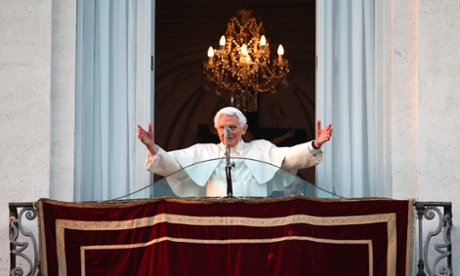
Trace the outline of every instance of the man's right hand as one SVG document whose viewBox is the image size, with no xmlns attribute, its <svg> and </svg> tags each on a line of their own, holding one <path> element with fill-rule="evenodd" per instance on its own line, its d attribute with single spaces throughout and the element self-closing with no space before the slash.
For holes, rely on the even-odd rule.
<svg viewBox="0 0 460 276">
<path fill-rule="evenodd" d="M 153 132 L 152 127 L 152 123 L 149 123 L 148 126 L 148 132 L 139 125 L 138 126 L 138 137 L 141 142 L 145 145 L 150 153 L 154 155 L 156 154 Z"/>
</svg>

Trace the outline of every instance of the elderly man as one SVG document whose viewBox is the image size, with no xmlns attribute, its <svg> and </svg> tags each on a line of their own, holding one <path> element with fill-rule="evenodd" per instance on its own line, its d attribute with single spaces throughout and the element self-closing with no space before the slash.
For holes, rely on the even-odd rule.
<svg viewBox="0 0 460 276">
<path fill-rule="evenodd" d="M 209 160 L 213 160 L 201 168 L 201 171 L 197 174 L 188 173 L 188 181 L 182 181 L 178 180 L 169 182 L 174 193 L 179 196 L 225 196 L 227 189 L 227 181 L 225 172 L 226 164 L 225 160 L 226 142 L 230 150 L 230 155 L 233 159 L 232 179 L 233 195 L 238 196 L 267 196 L 273 191 L 282 189 L 291 183 L 282 179 L 276 178 L 273 168 L 278 167 L 294 173 L 300 169 L 314 166 L 322 162 L 322 155 L 321 146 L 331 138 L 332 132 L 331 123 L 322 130 L 320 120 L 316 125 L 316 136 L 314 140 L 291 147 L 278 147 L 266 140 L 254 140 L 248 143 L 244 142 L 242 137 L 248 129 L 247 121 L 242 112 L 233 107 L 226 107 L 217 112 L 214 119 L 214 124 L 221 142 L 217 144 L 196 144 L 188 148 L 167 152 L 155 144 L 151 122 L 148 126 L 148 131 L 138 125 L 138 138 L 147 148 L 149 152 L 146 159 L 146 167 L 148 171 L 163 176 L 168 176 L 186 167 L 198 162 Z M 271 164 L 276 167 L 267 166 L 263 167 L 260 162 L 255 162 L 251 160 L 258 160 Z"/>
</svg>

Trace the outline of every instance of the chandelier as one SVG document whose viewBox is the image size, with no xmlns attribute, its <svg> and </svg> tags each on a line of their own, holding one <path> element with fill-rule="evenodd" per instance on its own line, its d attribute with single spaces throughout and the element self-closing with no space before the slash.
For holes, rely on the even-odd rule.
<svg viewBox="0 0 460 276">
<path fill-rule="evenodd" d="M 204 62 L 204 71 L 207 81 L 205 89 L 210 90 L 214 89 L 217 94 L 221 96 L 226 95 L 229 99 L 231 105 L 243 110 L 251 112 L 257 111 L 257 95 L 260 93 L 270 92 L 275 94 L 277 87 L 286 87 L 288 84 L 286 76 L 289 71 L 288 62 L 283 56 L 285 51 L 280 44 L 277 51 L 278 56 L 272 60 L 270 54 L 269 43 L 265 35 L 262 22 L 258 22 L 254 17 L 251 17 L 252 11 L 247 9 L 238 10 L 236 14 L 229 20 L 225 34 L 221 37 L 219 49 L 214 49 L 210 46 L 208 52 L 208 60 Z"/>
</svg>

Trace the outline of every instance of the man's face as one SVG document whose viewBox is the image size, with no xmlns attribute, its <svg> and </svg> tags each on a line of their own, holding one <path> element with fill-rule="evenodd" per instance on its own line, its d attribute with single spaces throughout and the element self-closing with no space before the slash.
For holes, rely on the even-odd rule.
<svg viewBox="0 0 460 276">
<path fill-rule="evenodd" d="M 228 143 L 229 147 L 235 147 L 239 142 L 241 138 L 245 133 L 248 127 L 247 125 L 243 126 L 241 126 L 238 118 L 236 115 L 228 115 L 224 114 L 219 117 L 217 121 L 217 125 L 216 130 L 217 128 L 218 135 L 222 143 L 225 144 L 225 135 L 224 126 L 228 126 L 230 128 L 231 132 L 227 139 L 228 139 Z"/>
</svg>

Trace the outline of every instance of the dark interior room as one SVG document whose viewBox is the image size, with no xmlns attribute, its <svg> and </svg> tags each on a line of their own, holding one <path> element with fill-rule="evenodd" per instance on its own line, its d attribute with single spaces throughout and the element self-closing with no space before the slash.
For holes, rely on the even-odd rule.
<svg viewBox="0 0 460 276">
<path fill-rule="evenodd" d="M 240 9 L 252 9 L 252 16 L 262 22 L 267 39 L 270 43 L 271 56 L 275 59 L 277 45 L 282 44 L 285 51 L 284 57 L 288 60 L 289 72 L 286 77 L 288 82 L 287 87 L 277 87 L 275 93 L 259 93 L 257 98 L 258 106 L 257 111 L 244 112 L 248 119 L 250 139 L 265 139 L 270 140 L 280 146 L 289 146 L 314 139 L 315 132 L 315 0 L 261 1 L 160 0 L 155 2 L 155 54 L 154 58 L 155 70 L 155 120 L 154 129 L 156 142 L 167 150 L 172 150 L 187 147 L 195 143 L 218 142 L 218 138 L 213 133 L 213 116 L 220 108 L 230 105 L 228 97 L 218 96 L 215 91 L 206 89 L 206 77 L 204 73 L 204 63 L 207 59 L 207 51 L 210 46 L 218 47 L 220 37 L 225 33 L 229 19 Z M 314 168 L 300 171 L 299 175 L 311 183 L 315 181 Z"/>
</svg>

